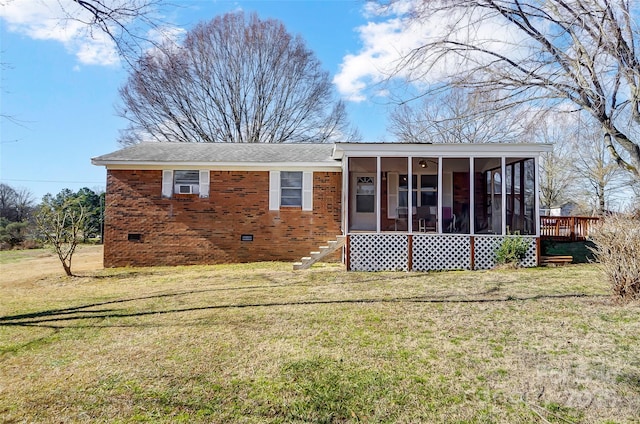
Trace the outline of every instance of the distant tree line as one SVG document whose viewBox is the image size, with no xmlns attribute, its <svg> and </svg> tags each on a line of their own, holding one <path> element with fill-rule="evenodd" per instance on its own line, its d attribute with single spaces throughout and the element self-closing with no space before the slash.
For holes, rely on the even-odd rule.
<svg viewBox="0 0 640 424">
<path fill-rule="evenodd" d="M 79 230 L 79 241 L 88 242 L 92 240 L 100 240 L 103 222 L 104 193 L 98 193 L 86 187 L 80 189 L 76 192 L 65 188 L 56 195 L 46 194 L 40 203 L 36 202 L 33 194 L 27 188 L 17 188 L 0 182 L 0 249 L 25 248 L 40 247 L 46 240 L 46 235 L 39 226 L 37 218 L 47 211 L 59 211 L 63 210 L 74 211 L 77 215 L 81 210 L 83 218 Z"/>
</svg>

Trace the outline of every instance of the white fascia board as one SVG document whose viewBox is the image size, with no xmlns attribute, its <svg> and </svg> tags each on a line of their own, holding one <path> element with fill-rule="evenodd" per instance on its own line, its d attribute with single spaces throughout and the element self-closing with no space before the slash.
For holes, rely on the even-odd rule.
<svg viewBox="0 0 640 424">
<path fill-rule="evenodd" d="M 325 162 L 316 163 L 310 162 L 286 162 L 254 163 L 240 162 L 236 163 L 222 162 L 213 163 L 193 162 L 152 162 L 138 161 L 134 162 L 130 161 L 100 161 L 92 160 L 92 165 L 104 166 L 108 169 L 119 170 L 147 170 L 170 169 L 206 169 L 228 171 L 267 171 L 277 169 L 277 170 L 308 171 L 310 170 L 320 172 L 341 172 L 342 168 L 341 162 L 338 162 L 329 164 Z"/>
<path fill-rule="evenodd" d="M 426 156 L 443 157 L 503 157 L 536 156 L 544 152 L 552 151 L 552 144 L 532 143 L 508 143 L 500 144 L 496 143 L 468 144 L 462 143 L 438 144 L 378 143 L 337 143 L 334 158 L 355 157 L 394 157 L 401 156 L 422 157 Z"/>
</svg>

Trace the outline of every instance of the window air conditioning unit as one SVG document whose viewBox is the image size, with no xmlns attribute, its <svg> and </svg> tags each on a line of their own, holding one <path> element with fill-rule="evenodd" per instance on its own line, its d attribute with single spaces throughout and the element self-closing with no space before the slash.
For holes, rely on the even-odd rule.
<svg viewBox="0 0 640 424">
<path fill-rule="evenodd" d="M 183 185 L 178 185 L 178 187 L 177 192 L 180 194 L 192 194 L 194 191 L 194 186 L 189 184 L 181 184 Z"/>
</svg>

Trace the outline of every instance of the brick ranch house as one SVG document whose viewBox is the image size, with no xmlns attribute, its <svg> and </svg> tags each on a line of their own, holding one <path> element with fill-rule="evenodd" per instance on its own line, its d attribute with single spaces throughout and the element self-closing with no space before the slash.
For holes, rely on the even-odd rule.
<svg viewBox="0 0 640 424">
<path fill-rule="evenodd" d="M 104 267 L 200 264 L 263 261 L 295 261 L 313 252 L 303 264 L 312 263 L 322 245 L 345 246 L 333 257 L 342 259 L 350 271 L 485 269 L 495 266 L 495 249 L 509 234 L 518 233 L 531 242 L 524 266 L 538 265 L 540 231 L 538 181 L 538 162 L 540 154 L 551 149 L 549 144 L 427 144 L 387 143 L 283 144 L 183 143 L 142 143 L 91 159 L 93 164 L 107 167 L 107 180 L 104 237 Z"/>
</svg>

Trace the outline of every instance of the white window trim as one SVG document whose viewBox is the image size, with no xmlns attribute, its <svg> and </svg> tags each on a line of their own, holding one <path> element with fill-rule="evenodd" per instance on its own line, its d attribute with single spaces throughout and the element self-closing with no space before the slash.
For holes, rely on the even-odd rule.
<svg viewBox="0 0 640 424">
<path fill-rule="evenodd" d="M 173 197 L 175 184 L 174 179 L 174 170 L 162 170 L 162 197 L 169 198 Z M 199 170 L 198 193 L 200 198 L 208 198 L 210 190 L 210 170 Z"/>
<path fill-rule="evenodd" d="M 281 206 L 281 197 L 280 174 L 281 171 L 269 171 L 269 210 L 274 211 L 280 210 Z M 302 211 L 313 211 L 313 171 L 302 171 Z M 300 171 L 292 171 L 296 173 Z"/>
<path fill-rule="evenodd" d="M 173 193 L 173 184 L 174 186 L 173 177 L 173 170 L 162 170 L 162 197 L 171 198 Z"/>
<path fill-rule="evenodd" d="M 276 211 L 280 209 L 280 171 L 269 171 L 269 210 Z"/>
<path fill-rule="evenodd" d="M 199 170 L 199 198 L 208 198 L 210 189 L 210 170 Z"/>
<path fill-rule="evenodd" d="M 313 172 L 304 171 L 303 174 L 302 200 L 302 211 L 313 211 Z"/>
</svg>

